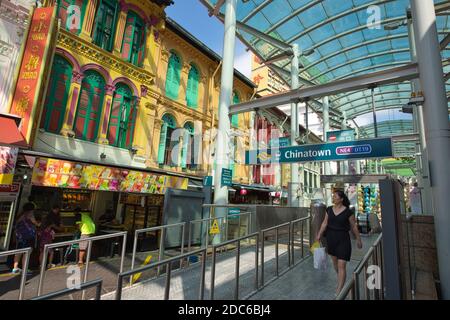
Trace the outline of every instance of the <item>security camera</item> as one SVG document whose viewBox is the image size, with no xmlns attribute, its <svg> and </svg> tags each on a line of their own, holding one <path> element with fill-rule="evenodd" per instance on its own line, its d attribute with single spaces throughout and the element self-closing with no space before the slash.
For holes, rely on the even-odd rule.
<svg viewBox="0 0 450 320">
<path fill-rule="evenodd" d="M 106 155 L 103 151 L 100 155 L 100 159 L 104 160 L 106 157 Z"/>
</svg>

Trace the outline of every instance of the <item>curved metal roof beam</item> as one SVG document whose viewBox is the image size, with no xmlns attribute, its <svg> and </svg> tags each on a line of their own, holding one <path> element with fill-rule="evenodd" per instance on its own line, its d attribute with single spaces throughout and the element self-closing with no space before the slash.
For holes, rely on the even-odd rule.
<svg viewBox="0 0 450 320">
<path fill-rule="evenodd" d="M 353 33 L 366 29 L 367 27 L 365 24 L 364 26 L 360 26 L 335 35 L 332 37 L 323 40 L 323 41 L 316 44 L 308 49 L 306 50 L 314 50 L 319 47 L 332 41 Z M 407 17 L 403 16 L 401 17 L 391 18 L 380 21 L 380 24 L 385 24 L 403 20 Z M 273 54 L 277 53 L 277 49 L 270 51 L 267 56 L 267 59 L 271 58 Z M 286 43 L 290 43 L 287 40 Z"/>
<path fill-rule="evenodd" d="M 347 108 L 341 111 L 344 111 L 349 114 L 351 114 L 351 110 L 356 110 L 354 111 L 361 109 L 362 107 L 366 107 L 371 110 L 368 111 L 372 112 L 372 108 L 371 103 L 364 103 L 362 104 L 361 104 Z M 399 101 L 401 104 L 403 101 L 407 101 L 406 102 L 410 100 L 410 97 L 406 98 L 394 98 L 381 100 L 384 102 L 385 101 Z M 380 104 L 381 101 L 378 101 L 378 106 L 382 107 L 383 106 L 387 104 Z M 377 107 L 377 103 L 375 103 L 376 109 Z"/>
<path fill-rule="evenodd" d="M 242 23 L 245 23 L 258 13 L 263 9 L 269 4 L 273 1 L 271 0 L 266 0 L 266 1 L 262 3 L 257 7 L 252 10 L 246 17 L 241 20 Z"/>
<path fill-rule="evenodd" d="M 345 98 L 346 98 L 352 95 L 363 92 L 368 92 L 366 93 L 371 94 L 370 91 L 370 89 L 361 89 L 363 90 L 354 91 L 349 93 L 343 94 L 332 100 L 330 98 L 330 103 L 334 103 L 339 100 Z M 379 90 L 380 91 L 376 93 L 382 92 L 381 91 L 382 88 L 398 85 L 396 86 L 403 85 L 411 85 L 403 81 L 403 83 L 395 84 L 389 84 L 375 87 L 379 89 Z"/>
<path fill-rule="evenodd" d="M 376 65 L 359 69 L 353 70 L 351 74 L 347 74 L 339 77 L 337 78 L 332 79 L 332 81 L 335 81 L 343 79 L 348 77 L 351 76 L 357 75 L 357 73 L 363 72 L 369 70 L 376 69 L 384 67 L 387 67 L 399 65 L 403 65 L 411 63 L 410 61 L 398 61 L 390 63 Z"/>
<path fill-rule="evenodd" d="M 342 104 L 339 104 L 339 103 L 334 107 L 341 108 L 349 104 L 352 104 L 358 101 L 366 99 L 371 99 L 371 95 L 366 95 L 368 96 L 361 97 L 357 99 L 346 102 Z M 379 96 L 387 94 L 404 93 L 408 93 L 408 96 L 406 97 L 410 98 L 410 96 L 411 90 L 405 91 L 407 90 L 402 90 L 398 91 L 389 91 L 377 93 L 376 92 L 375 96 Z M 402 98 L 407 96 L 400 96 Z"/>
<path fill-rule="evenodd" d="M 409 34 L 398 34 L 400 35 L 395 35 L 384 38 L 379 38 L 372 40 L 363 42 L 353 46 L 345 48 L 342 50 L 337 51 L 322 58 L 306 66 L 304 67 L 306 68 L 301 69 L 301 72 L 304 72 L 308 70 L 318 64 L 339 55 L 355 49 L 369 45 L 381 42 L 388 41 L 400 38 L 407 38 Z M 287 66 L 289 63 L 283 66 L 283 67 Z"/>
<path fill-rule="evenodd" d="M 401 105 L 397 104 L 389 104 L 391 105 L 386 105 L 376 109 L 376 111 L 381 111 L 393 109 L 401 109 Z M 372 109 L 368 110 L 363 110 L 355 113 L 349 114 L 347 116 L 348 118 L 353 117 L 351 118 L 355 118 L 357 117 L 365 114 L 372 113 Z"/>
<path fill-rule="evenodd" d="M 397 1 L 395 0 L 383 0 L 379 1 L 372 1 L 374 2 L 364 4 L 358 7 L 353 8 L 345 11 L 337 15 L 330 17 L 329 18 L 318 23 L 312 26 L 298 34 L 292 37 L 285 42 L 290 43 L 291 43 L 296 40 L 309 33 L 309 32 L 317 29 L 332 22 L 349 15 L 368 8 L 371 6 L 376 5 L 382 5 L 387 3 Z M 408 18 L 405 16 L 403 16 L 403 20 L 404 19 Z M 367 25 L 364 27 L 367 28 Z"/>
<path fill-rule="evenodd" d="M 313 81 L 325 75 L 338 69 L 349 65 L 357 62 L 367 60 L 376 57 L 392 54 L 400 53 L 405 52 L 409 52 L 409 48 L 407 49 L 402 49 L 385 51 L 361 57 L 355 59 L 349 60 L 344 63 L 335 66 L 331 68 L 326 70 L 310 79 L 310 81 Z"/>
</svg>

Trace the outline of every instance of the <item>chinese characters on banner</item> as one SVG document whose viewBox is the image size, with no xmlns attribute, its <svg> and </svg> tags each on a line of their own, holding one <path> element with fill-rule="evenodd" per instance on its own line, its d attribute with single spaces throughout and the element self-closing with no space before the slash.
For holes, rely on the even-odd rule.
<svg viewBox="0 0 450 320">
<path fill-rule="evenodd" d="M 44 67 L 46 56 L 46 52 L 50 51 L 46 49 L 49 45 L 50 34 L 53 28 L 53 21 L 54 7 L 47 7 L 43 8 L 36 8 L 33 15 L 29 32 L 26 42 L 22 62 L 20 67 L 19 76 L 16 85 L 12 102 L 10 113 L 22 117 L 21 131 L 25 138 L 29 141 L 31 133 L 31 127 L 39 93 L 40 80 L 44 71 Z"/>
<path fill-rule="evenodd" d="M 12 185 L 13 179 L 18 152 L 18 148 L 0 146 L 0 185 Z"/>
<path fill-rule="evenodd" d="M 115 191 L 139 193 L 143 193 L 164 194 L 167 188 L 187 189 L 188 183 L 188 179 L 155 174 L 146 172 L 141 172 L 97 165 L 84 164 L 73 162 L 54 159 L 40 158 L 35 163 L 32 178 L 32 184 L 38 186 L 59 187 L 64 188 Z"/>
</svg>

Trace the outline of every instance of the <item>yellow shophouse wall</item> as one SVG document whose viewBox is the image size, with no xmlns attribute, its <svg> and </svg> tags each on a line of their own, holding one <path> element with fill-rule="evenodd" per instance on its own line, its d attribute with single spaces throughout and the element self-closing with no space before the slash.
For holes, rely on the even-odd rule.
<svg viewBox="0 0 450 320">
<path fill-rule="evenodd" d="M 112 52 L 105 51 L 93 43 L 94 21 L 99 0 L 87 2 L 81 33 L 77 35 L 65 30 L 64 26 L 60 27 L 58 36 L 55 44 L 56 48 L 55 53 L 64 57 L 74 66 L 74 75 L 69 93 L 63 127 L 59 135 L 40 132 L 34 146 L 49 151 L 49 144 L 60 151 L 71 154 L 77 158 L 89 160 L 91 156 L 98 160 L 97 154 L 104 150 L 108 155 L 106 163 L 155 168 L 159 167 L 157 161 L 160 132 L 163 114 L 170 113 L 176 119 L 177 127 L 182 127 L 188 121 L 194 123 L 195 130 L 205 131 L 217 126 L 217 115 L 220 86 L 220 73 L 219 62 L 192 44 L 192 40 L 179 35 L 172 26 L 166 26 L 164 8 L 150 1 L 137 1 L 133 0 L 121 1 L 116 27 Z M 73 123 L 68 123 L 68 114 L 74 93 L 80 92 L 81 80 L 75 81 L 75 76 L 82 77 L 83 72 L 92 68 L 104 76 L 107 83 L 106 94 L 102 111 L 97 142 L 93 143 L 71 138 Z M 125 82 L 139 99 L 133 144 L 136 154 L 128 156 L 128 151 L 109 146 L 106 137 L 102 132 L 103 122 L 108 120 L 110 115 L 105 115 L 107 103 L 111 103 L 112 97 L 108 92 L 117 81 Z M 121 50 L 126 16 L 129 8 L 152 22 L 147 24 L 145 54 L 142 67 L 135 66 L 121 58 Z M 169 56 L 172 50 L 178 54 L 182 62 L 180 90 L 177 100 L 172 100 L 165 95 L 165 82 Z M 199 84 L 198 105 L 196 109 L 188 107 L 186 101 L 186 88 L 190 64 L 194 64 L 200 73 Z M 234 88 L 239 94 L 242 101 L 249 100 L 254 91 L 253 87 L 235 76 Z M 249 182 L 249 168 L 244 165 L 236 165 L 234 181 L 245 183 Z M 245 131 L 249 129 L 249 113 L 239 115 L 239 130 Z M 212 166 L 204 162 L 197 170 L 188 173 L 196 175 L 211 174 Z M 162 167 L 167 171 L 183 172 L 182 167 Z M 55 5 L 56 0 L 48 0 L 43 5 Z M 212 147 L 203 142 L 204 151 Z M 244 138 L 244 144 L 248 147 L 248 138 Z M 96 148 L 96 154 L 92 155 L 92 148 Z M 237 161 L 244 160 L 241 154 Z"/>
</svg>

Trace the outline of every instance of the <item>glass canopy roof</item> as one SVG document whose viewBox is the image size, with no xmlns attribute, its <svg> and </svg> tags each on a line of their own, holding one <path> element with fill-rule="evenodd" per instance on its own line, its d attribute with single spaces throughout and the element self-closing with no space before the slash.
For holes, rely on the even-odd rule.
<svg viewBox="0 0 450 320">
<path fill-rule="evenodd" d="M 238 21 L 287 44 L 297 43 L 302 52 L 300 59 L 300 83 L 305 86 L 324 83 L 403 65 L 411 62 L 410 48 L 408 36 L 407 11 L 410 4 L 409 0 L 237 0 L 237 17 Z M 330 97 L 331 108 L 339 113 L 345 110 L 347 119 L 351 120 L 372 111 L 371 98 L 371 90 L 367 89 Z M 375 88 L 375 102 L 376 110 L 397 109 L 409 101 L 411 94 L 411 86 L 409 81 L 394 85 L 388 85 Z M 264 61 L 283 53 L 284 49 L 238 28 L 238 37 Z M 450 32 L 450 1 L 434 0 L 437 10 L 437 24 L 440 42 Z M 290 57 L 269 64 L 277 74 L 290 83 Z M 450 48 L 446 47 L 442 52 L 444 74 L 450 73 Z M 379 10 L 379 25 L 368 25 L 374 18 L 374 4 Z M 217 0 L 199 0 L 211 10 L 216 6 Z M 450 92 L 450 85 L 447 80 L 446 88 Z M 225 4 L 219 13 L 224 14 Z"/>
</svg>

